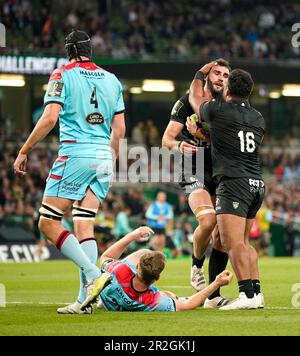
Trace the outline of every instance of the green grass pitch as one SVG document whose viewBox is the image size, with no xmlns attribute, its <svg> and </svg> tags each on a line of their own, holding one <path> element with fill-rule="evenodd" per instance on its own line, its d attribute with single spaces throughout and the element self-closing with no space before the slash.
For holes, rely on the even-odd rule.
<svg viewBox="0 0 300 356">
<path fill-rule="evenodd" d="M 56 308 L 64 303 L 74 301 L 77 292 L 78 272 L 72 263 L 67 261 L 55 261 L 32 264 L 0 264 L 0 283 L 5 285 L 7 294 L 7 306 L 0 308 L 0 335 L 142 335 L 165 336 L 230 335 L 300 335 L 300 305 L 300 284 L 298 288 L 298 295 L 292 292 L 292 286 L 300 281 L 300 258 L 268 258 L 260 261 L 261 280 L 266 301 L 266 306 L 265 310 L 231 311 L 207 310 L 200 308 L 194 311 L 175 313 L 130 313 L 124 312 L 114 313 L 103 310 L 96 310 L 93 315 L 56 315 Z M 186 259 L 168 261 L 167 268 L 157 286 L 161 289 L 170 290 L 181 296 L 191 295 L 192 290 L 189 286 L 190 261 Z M 237 297 L 237 285 L 235 279 L 230 286 L 223 288 L 223 295 L 232 298 Z"/>
</svg>

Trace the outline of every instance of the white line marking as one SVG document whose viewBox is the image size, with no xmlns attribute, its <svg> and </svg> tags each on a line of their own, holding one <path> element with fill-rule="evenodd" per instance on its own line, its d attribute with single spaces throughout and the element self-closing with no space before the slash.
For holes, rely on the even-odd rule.
<svg viewBox="0 0 300 356">
<path fill-rule="evenodd" d="M 192 289 L 192 287 L 186 286 L 170 285 L 165 285 L 167 286 L 160 287 L 160 289 L 165 288 L 163 289 L 167 288 L 171 288 L 182 289 Z"/>
<path fill-rule="evenodd" d="M 6 304 L 17 305 L 67 305 L 73 303 L 71 302 L 67 303 L 63 302 L 23 302 L 17 301 L 13 301 L 11 302 L 6 302 Z"/>
<path fill-rule="evenodd" d="M 290 307 L 266 307 L 263 309 L 270 310 L 300 310 L 300 308 Z"/>
<path fill-rule="evenodd" d="M 11 302 L 6 302 L 6 304 L 15 305 L 67 305 L 73 303 L 71 302 L 67 302 L 69 303 L 63 302 L 27 302 L 13 301 Z M 286 307 L 278 307 L 274 306 L 276 307 L 265 307 L 264 310 L 299 310 L 300 312 L 300 308 Z"/>
</svg>

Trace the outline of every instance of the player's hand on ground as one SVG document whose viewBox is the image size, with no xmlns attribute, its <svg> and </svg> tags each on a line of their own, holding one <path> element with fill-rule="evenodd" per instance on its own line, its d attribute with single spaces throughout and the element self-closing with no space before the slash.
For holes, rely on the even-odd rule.
<svg viewBox="0 0 300 356">
<path fill-rule="evenodd" d="M 217 65 L 217 62 L 213 61 L 212 62 L 205 64 L 200 70 L 205 76 L 208 75 L 208 74 L 213 66 Z"/>
<path fill-rule="evenodd" d="M 229 284 L 232 280 L 233 276 L 233 274 L 227 270 L 224 270 L 223 272 L 216 277 L 215 281 L 218 282 L 220 286 L 224 286 Z"/>
<path fill-rule="evenodd" d="M 142 226 L 133 231 L 129 234 L 134 241 L 140 242 L 144 242 L 148 241 L 151 235 L 154 235 L 154 231 L 150 228 L 146 226 Z"/>
<path fill-rule="evenodd" d="M 13 167 L 14 169 L 14 173 L 21 175 L 25 175 L 26 173 L 27 156 L 28 155 L 19 153 L 15 161 Z"/>
</svg>

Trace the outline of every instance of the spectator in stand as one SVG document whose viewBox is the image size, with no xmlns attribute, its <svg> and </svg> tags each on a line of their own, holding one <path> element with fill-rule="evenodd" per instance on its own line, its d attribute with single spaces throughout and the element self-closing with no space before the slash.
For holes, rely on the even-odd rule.
<svg viewBox="0 0 300 356">
<path fill-rule="evenodd" d="M 297 231 L 295 227 L 295 212 L 293 211 L 289 211 L 286 223 L 286 234 L 285 232 L 286 244 L 287 252 L 288 256 L 294 256 L 295 242 Z"/>
<path fill-rule="evenodd" d="M 189 206 L 187 202 L 187 198 L 185 194 L 184 193 L 180 193 L 178 197 L 178 202 L 175 207 L 174 214 L 180 216 L 185 216 L 188 214 L 190 214 L 190 210 Z"/>
<path fill-rule="evenodd" d="M 299 1 L 293 0 L 283 3 L 277 0 L 266 2 L 261 7 L 261 0 L 245 0 L 241 2 L 230 0 L 223 1 L 215 0 L 192 0 L 185 2 L 181 0 L 167 0 L 163 1 L 151 0 L 137 2 L 136 0 L 110 0 L 111 6 L 107 6 L 107 2 L 94 0 L 72 2 L 68 1 L 62 2 L 57 0 L 42 2 L 23 0 L 3 0 L 0 5 L 1 22 L 6 26 L 8 46 L 5 51 L 14 54 L 41 51 L 45 53 L 60 54 L 63 50 L 60 40 L 64 33 L 77 26 L 79 21 L 85 25 L 95 45 L 95 55 L 119 58 L 154 58 L 168 56 L 174 59 L 183 59 L 187 57 L 237 57 L 249 59 L 256 58 L 268 60 L 300 57 L 300 50 L 290 45 L 291 26 L 298 21 L 297 15 L 300 11 Z M 247 16 L 249 8 L 251 8 L 251 16 Z M 60 11 L 57 17 L 58 6 Z"/>
<path fill-rule="evenodd" d="M 158 145 L 160 140 L 160 137 L 159 132 L 153 121 L 154 120 L 148 119 L 146 125 L 147 141 L 147 145 L 150 147 L 154 147 Z"/>
<path fill-rule="evenodd" d="M 134 126 L 132 130 L 131 141 L 133 144 L 140 145 L 144 146 L 146 141 L 145 138 L 145 127 L 143 122 L 141 121 Z"/>
<path fill-rule="evenodd" d="M 158 192 L 156 199 L 149 207 L 146 212 L 147 224 L 155 233 L 152 239 L 152 245 L 155 250 L 163 251 L 166 246 L 166 229 L 168 225 L 172 222 L 173 218 L 173 211 L 171 205 L 166 201 L 167 197 L 165 192 Z"/>
<path fill-rule="evenodd" d="M 113 232 L 115 236 L 119 239 L 123 237 L 127 234 L 133 230 L 130 226 L 128 218 L 129 217 L 131 212 L 129 208 L 124 206 L 124 205 L 121 200 L 120 202 L 115 204 L 114 209 L 114 211 L 116 215 L 115 223 Z"/>
</svg>

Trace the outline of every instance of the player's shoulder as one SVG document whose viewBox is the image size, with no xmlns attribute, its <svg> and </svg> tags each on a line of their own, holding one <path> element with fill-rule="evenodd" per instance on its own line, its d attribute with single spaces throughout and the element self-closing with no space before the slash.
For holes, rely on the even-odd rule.
<svg viewBox="0 0 300 356">
<path fill-rule="evenodd" d="M 186 111 L 190 109 L 191 110 L 192 110 L 189 103 L 188 98 L 188 94 L 187 94 L 178 99 L 173 106 L 172 110 L 171 111 L 171 117 L 177 117 L 181 115 L 182 114 L 186 115 Z M 184 119 L 186 119 L 186 116 L 184 116 Z"/>
<path fill-rule="evenodd" d="M 261 112 L 254 108 L 255 107 L 250 106 L 250 108 L 253 114 L 254 114 L 258 117 L 263 119 L 263 116 Z"/>
<path fill-rule="evenodd" d="M 184 94 L 186 95 L 181 96 L 178 100 L 184 104 L 184 105 L 188 106 L 190 105 L 189 102 L 189 94 Z"/>
<path fill-rule="evenodd" d="M 50 77 L 50 81 L 55 80 L 61 80 L 63 77 L 64 72 L 65 72 L 72 69 L 76 67 L 76 62 L 74 63 L 70 63 L 66 65 L 59 67 L 55 69 L 54 70 L 51 74 Z"/>
<path fill-rule="evenodd" d="M 265 125 L 265 120 L 261 112 L 251 106 L 251 109 L 252 115 L 255 120 L 258 124 L 258 126 L 264 130 L 265 130 L 266 124 Z"/>
<path fill-rule="evenodd" d="M 67 72 L 71 71 L 75 69 L 80 69 L 90 71 L 96 71 L 96 70 L 105 72 L 108 75 L 114 75 L 105 69 L 99 66 L 95 63 L 91 61 L 83 61 L 81 62 L 75 62 L 69 63 L 58 68 L 54 70 L 54 72 L 61 73 L 61 74 Z"/>
<path fill-rule="evenodd" d="M 61 68 L 57 68 L 51 73 L 50 78 L 49 80 L 51 81 L 56 80 L 60 80 L 62 79 L 62 75 L 63 71 L 62 72 Z"/>
<path fill-rule="evenodd" d="M 112 273 L 116 275 L 117 277 L 121 277 L 122 279 L 126 279 L 132 277 L 134 274 L 134 272 L 130 266 L 125 262 L 120 261 L 120 262 L 115 265 L 111 272 Z"/>
</svg>

